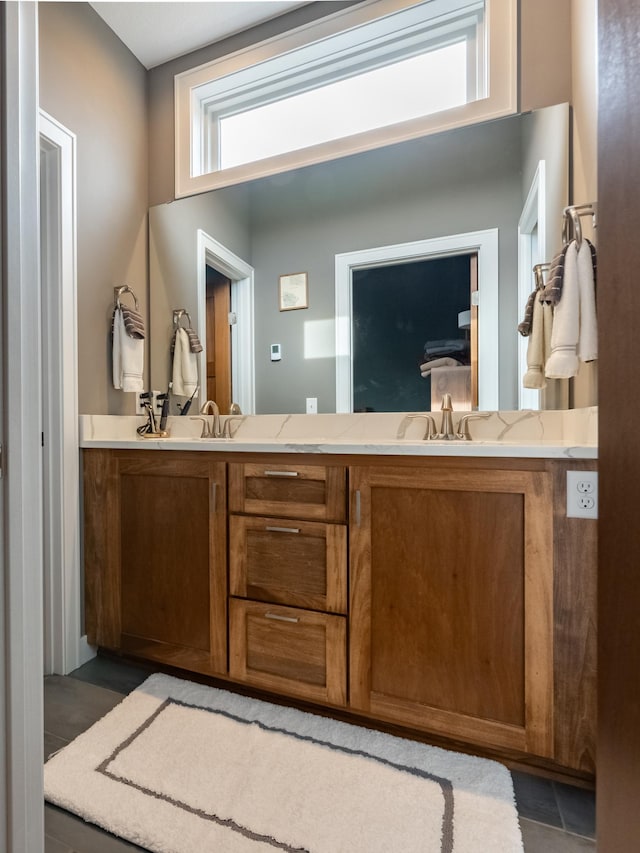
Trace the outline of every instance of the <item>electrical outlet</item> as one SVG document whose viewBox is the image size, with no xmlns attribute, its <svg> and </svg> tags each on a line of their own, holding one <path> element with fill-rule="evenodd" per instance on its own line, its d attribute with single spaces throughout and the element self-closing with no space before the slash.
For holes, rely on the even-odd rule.
<svg viewBox="0 0 640 853">
<path fill-rule="evenodd" d="M 152 395 L 142 400 L 139 393 L 136 397 L 136 414 L 146 414 L 146 409 L 144 403 L 148 401 L 153 405 L 154 398 L 153 396 L 154 392 L 150 392 Z"/>
<path fill-rule="evenodd" d="M 598 517 L 598 476 L 596 471 L 567 471 L 567 517 L 589 518 L 594 519 Z"/>
<path fill-rule="evenodd" d="M 312 397 L 310 398 L 306 398 L 306 414 L 317 414 L 318 409 L 317 408 L 317 397 Z"/>
</svg>

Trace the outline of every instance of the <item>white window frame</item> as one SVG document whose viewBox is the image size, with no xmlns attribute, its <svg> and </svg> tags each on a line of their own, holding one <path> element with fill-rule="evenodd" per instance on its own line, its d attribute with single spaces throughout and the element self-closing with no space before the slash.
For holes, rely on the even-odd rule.
<svg viewBox="0 0 640 853">
<path fill-rule="evenodd" d="M 478 254 L 478 375 L 479 411 L 499 410 L 499 237 L 498 228 L 471 232 L 339 254 L 335 255 L 336 321 L 335 329 L 336 347 L 336 413 L 353 412 L 352 307 L 352 274 L 354 269 L 464 254 Z"/>
<path fill-rule="evenodd" d="M 463 105 L 411 120 L 361 133 L 220 171 L 205 171 L 216 156 L 216 138 L 211 132 L 212 94 L 222 77 L 239 73 L 249 82 L 252 74 L 260 75 L 259 64 L 277 59 L 281 75 L 288 75 L 296 91 L 300 89 L 301 75 L 318 73 L 318 60 L 309 60 L 307 67 L 300 64 L 301 50 L 315 46 L 326 53 L 329 38 L 336 38 L 343 53 L 348 51 L 351 30 L 356 27 L 373 26 L 382 18 L 397 15 L 390 20 L 401 20 L 400 16 L 424 16 L 425 6 L 446 27 L 446 18 L 464 2 L 470 13 L 477 4 L 475 0 L 372 0 L 364 3 L 217 60 L 175 76 L 175 193 L 177 198 L 270 175 L 434 133 L 515 113 L 517 108 L 517 0 L 486 0 L 482 40 L 476 49 L 487 58 L 484 62 L 485 77 L 474 81 L 480 97 Z M 231 88 L 226 95 L 230 105 L 235 95 Z M 402 32 L 399 28 L 392 38 L 400 38 Z M 265 82 L 262 78 L 259 84 L 264 91 Z"/>
</svg>

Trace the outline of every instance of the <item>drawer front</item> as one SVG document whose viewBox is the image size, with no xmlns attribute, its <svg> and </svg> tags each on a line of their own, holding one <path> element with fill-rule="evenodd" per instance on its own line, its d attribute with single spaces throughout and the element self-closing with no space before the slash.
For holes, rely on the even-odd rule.
<svg viewBox="0 0 640 853">
<path fill-rule="evenodd" d="M 257 600 L 337 613 L 347 613 L 347 533 L 345 525 L 250 516 L 231 516 L 229 521 L 230 547 L 230 590 L 232 595 Z"/>
<path fill-rule="evenodd" d="M 346 705 L 346 617 L 231 598 L 230 603 L 230 674 L 232 678 L 266 689 L 312 700 L 341 705 Z"/>
<path fill-rule="evenodd" d="M 267 460 L 264 464 L 230 463 L 229 468 L 229 508 L 233 512 L 314 520 L 342 522 L 346 521 L 346 468 L 342 466 L 304 466 L 288 464 L 271 463 Z"/>
</svg>

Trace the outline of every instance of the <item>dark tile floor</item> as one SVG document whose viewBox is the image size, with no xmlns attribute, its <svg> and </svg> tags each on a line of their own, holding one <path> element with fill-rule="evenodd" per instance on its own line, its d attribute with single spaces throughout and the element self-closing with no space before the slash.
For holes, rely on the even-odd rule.
<svg viewBox="0 0 640 853">
<path fill-rule="evenodd" d="M 150 671 L 99 656 L 67 677 L 51 676 L 45 678 L 44 736 L 45 758 L 62 747 L 104 715 L 126 695 L 145 680 Z M 526 853 L 583 853 L 595 851 L 595 804 L 594 793 L 537 777 L 517 772 L 512 774 Z M 47 804 L 45 808 L 45 853 L 120 853 L 143 849 L 100 830 L 63 810 Z"/>
</svg>

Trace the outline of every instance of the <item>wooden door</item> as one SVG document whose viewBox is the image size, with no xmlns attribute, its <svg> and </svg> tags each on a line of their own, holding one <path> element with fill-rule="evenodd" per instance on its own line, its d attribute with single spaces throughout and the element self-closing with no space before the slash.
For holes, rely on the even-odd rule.
<svg viewBox="0 0 640 853">
<path fill-rule="evenodd" d="M 84 450 L 86 619 L 88 640 L 96 645 L 202 672 L 227 673 L 226 474 L 225 463 L 210 461 L 209 454 L 153 451 Z"/>
<path fill-rule="evenodd" d="M 228 413 L 232 400 L 231 363 L 231 334 L 229 322 L 231 281 L 212 267 L 206 266 L 206 337 L 207 379 L 206 388 L 207 400 L 216 400 L 221 413 Z"/>
<path fill-rule="evenodd" d="M 350 696 L 353 709 L 472 743 L 522 750 L 549 757 L 553 756 L 553 709 L 552 530 L 551 485 L 546 472 L 478 470 L 414 470 L 377 467 L 351 468 L 353 516 L 350 531 Z"/>
</svg>

